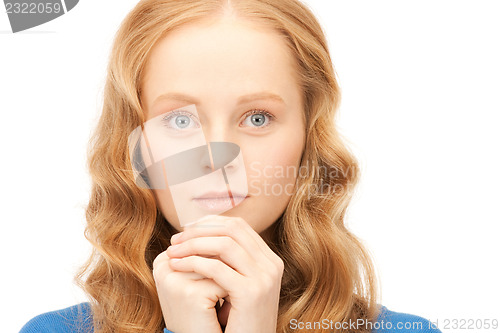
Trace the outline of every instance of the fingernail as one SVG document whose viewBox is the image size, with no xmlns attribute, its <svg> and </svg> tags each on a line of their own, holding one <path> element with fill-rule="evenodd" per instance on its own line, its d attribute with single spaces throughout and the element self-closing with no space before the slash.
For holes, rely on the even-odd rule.
<svg viewBox="0 0 500 333">
<path fill-rule="evenodd" d="M 170 259 L 172 263 L 175 263 L 181 260 L 181 258 L 172 258 Z"/>
<path fill-rule="evenodd" d="M 180 233 L 174 234 L 171 238 L 171 243 L 173 243 L 179 240 L 182 234 L 182 232 L 178 232 Z"/>
</svg>

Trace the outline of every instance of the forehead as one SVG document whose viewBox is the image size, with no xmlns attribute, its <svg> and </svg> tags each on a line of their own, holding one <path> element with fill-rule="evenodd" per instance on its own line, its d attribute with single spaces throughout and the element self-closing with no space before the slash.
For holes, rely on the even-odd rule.
<svg viewBox="0 0 500 333">
<path fill-rule="evenodd" d="M 154 46 L 147 63 L 143 84 L 142 95 L 146 108 L 151 107 L 157 97 L 168 92 L 183 92 L 197 96 L 203 101 L 208 102 L 223 98 L 229 100 L 258 91 L 270 91 L 282 96 L 285 102 L 292 100 L 298 92 L 294 59 L 282 36 L 270 29 L 251 22 L 237 21 L 229 18 L 215 21 L 195 23 L 181 27 L 169 33 Z"/>
</svg>

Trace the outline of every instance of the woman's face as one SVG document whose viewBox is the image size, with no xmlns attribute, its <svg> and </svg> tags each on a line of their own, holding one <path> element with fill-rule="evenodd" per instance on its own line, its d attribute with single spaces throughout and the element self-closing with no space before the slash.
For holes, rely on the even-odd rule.
<svg viewBox="0 0 500 333">
<path fill-rule="evenodd" d="M 198 129 L 207 142 L 229 142 L 238 145 L 244 162 L 244 174 L 248 195 L 242 202 L 219 215 L 243 217 L 261 236 L 277 220 L 284 211 L 293 192 L 297 173 L 305 142 L 305 131 L 302 93 L 296 78 L 294 61 L 282 38 L 274 32 L 237 19 L 228 17 L 214 21 L 185 25 L 167 34 L 153 49 L 147 64 L 142 89 L 141 97 L 147 120 L 162 119 L 167 122 L 165 129 L 177 133 L 189 133 Z M 157 203 L 169 223 L 180 232 L 182 226 L 176 213 L 171 189 L 167 185 L 166 189 L 153 189 Z M 183 204 L 187 210 L 204 211 L 207 205 L 194 197 L 204 190 L 199 188 L 192 193 L 186 193 Z M 176 135 L 170 142 L 173 149 L 195 147 L 189 143 L 189 134 Z M 178 115 L 165 120 L 164 114 L 190 106 L 196 116 Z M 172 95 L 176 93 L 188 96 L 196 101 Z M 243 169 L 236 162 L 233 168 Z M 206 215 L 214 213 L 207 209 Z M 255 114 L 251 114 L 255 110 L 261 110 Z"/>
</svg>

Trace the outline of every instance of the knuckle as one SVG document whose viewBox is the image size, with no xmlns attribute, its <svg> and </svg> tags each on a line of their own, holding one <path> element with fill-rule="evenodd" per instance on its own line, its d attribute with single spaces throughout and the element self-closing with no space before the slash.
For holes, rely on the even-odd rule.
<svg viewBox="0 0 500 333">
<path fill-rule="evenodd" d="M 223 237 L 223 239 L 219 244 L 221 253 L 222 252 L 230 252 L 234 245 L 234 241 L 229 237 Z"/>
<path fill-rule="evenodd" d="M 276 266 L 278 271 L 281 275 L 284 270 L 284 265 L 285 267 L 283 259 L 278 256 L 276 256 Z"/>
<path fill-rule="evenodd" d="M 194 239 L 185 241 L 180 245 L 183 251 L 189 252 L 193 251 L 195 246 L 194 245 L 193 243 L 196 243 L 196 240 Z"/>
<path fill-rule="evenodd" d="M 258 284 L 249 284 L 248 289 L 247 287 L 246 293 L 247 297 L 253 301 L 257 301 L 263 297 L 264 296 L 268 294 L 267 290 L 265 290 L 262 282 Z"/>
<path fill-rule="evenodd" d="M 159 266 L 159 264 L 165 260 L 169 259 L 168 254 L 167 256 L 166 251 L 162 251 L 153 261 L 153 270 Z"/>
<path fill-rule="evenodd" d="M 182 229 L 182 238 L 184 241 L 188 240 L 192 238 L 191 235 L 192 237 L 192 231 L 193 229 L 189 227 Z"/>
<path fill-rule="evenodd" d="M 265 275 L 261 282 L 262 284 L 261 292 L 263 292 L 267 294 L 273 287 L 274 285 L 274 281 L 273 277 L 269 276 L 270 275 Z"/>
<path fill-rule="evenodd" d="M 236 218 L 232 218 L 229 224 L 229 225 L 231 229 L 239 229 L 243 228 L 243 224 L 244 222 L 242 218 L 240 217 L 234 217 Z"/>
<path fill-rule="evenodd" d="M 240 228 L 245 228 L 245 227 L 247 224 L 247 222 L 241 217 L 237 217 L 236 221 L 236 225 Z"/>
<path fill-rule="evenodd" d="M 234 217 L 229 220 L 227 224 L 226 223 L 229 236 L 234 237 L 243 230 L 245 230 L 245 224 L 246 222 L 240 217 Z"/>
<path fill-rule="evenodd" d="M 183 288 L 183 292 L 184 296 L 188 299 L 191 299 L 199 294 L 199 292 L 194 284 L 188 284 Z"/>
<path fill-rule="evenodd" d="M 222 261 L 218 260 L 214 260 L 212 261 L 215 269 L 212 271 L 216 272 L 220 272 L 224 271 L 224 270 L 226 266 Z"/>
</svg>

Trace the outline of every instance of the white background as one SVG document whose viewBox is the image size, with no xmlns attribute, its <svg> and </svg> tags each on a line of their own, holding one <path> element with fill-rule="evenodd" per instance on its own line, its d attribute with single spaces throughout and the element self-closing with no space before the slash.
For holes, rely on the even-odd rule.
<svg viewBox="0 0 500 333">
<path fill-rule="evenodd" d="M 362 180 L 349 211 L 347 224 L 365 243 L 374 257 L 382 287 L 382 303 L 392 310 L 416 314 L 438 322 L 441 329 L 446 319 L 500 319 L 498 300 L 500 296 L 498 260 L 500 161 L 499 155 L 500 95 L 500 7 L 498 1 L 446 1 L 440 0 L 400 1 L 338 1 L 308 0 L 324 28 L 343 94 L 339 124 L 362 165 Z M 0 16 L 0 96 L 2 157 L 0 171 L 2 175 L 0 220 L 2 310 L 2 332 L 15 332 L 34 315 L 86 301 L 85 295 L 72 282 L 75 271 L 88 256 L 90 248 L 83 235 L 85 206 L 89 195 L 90 183 L 85 165 L 87 141 L 100 112 L 105 70 L 113 36 L 119 24 L 136 1 L 82 1 L 69 13 L 51 22 L 13 35 L 2 6 Z"/>
</svg>

